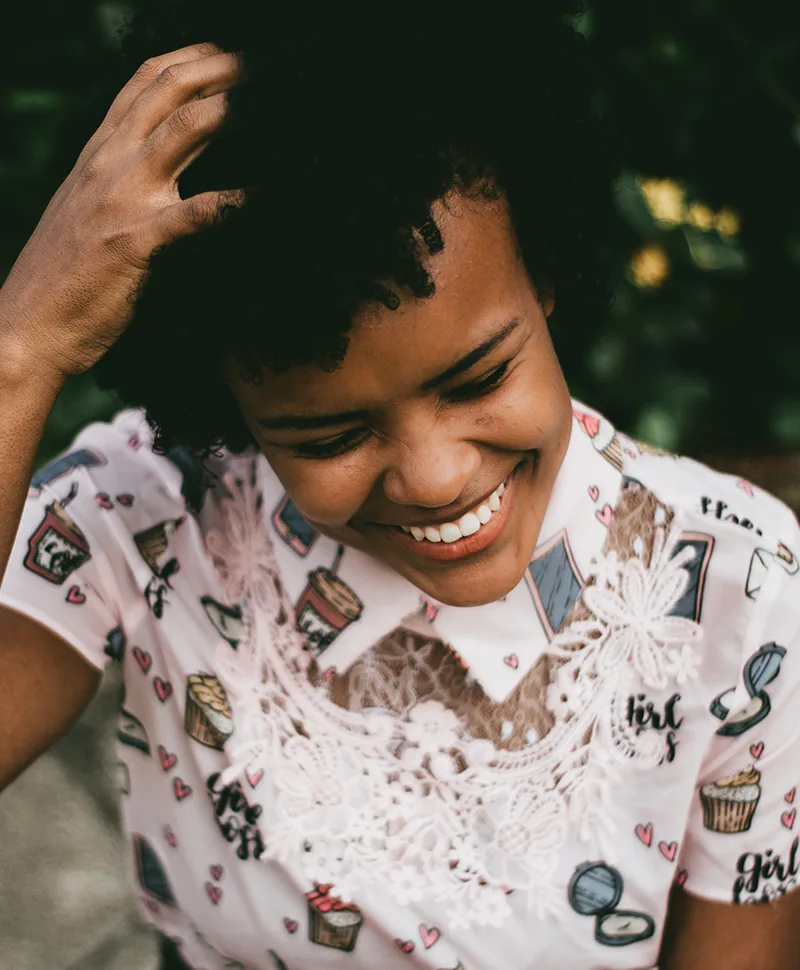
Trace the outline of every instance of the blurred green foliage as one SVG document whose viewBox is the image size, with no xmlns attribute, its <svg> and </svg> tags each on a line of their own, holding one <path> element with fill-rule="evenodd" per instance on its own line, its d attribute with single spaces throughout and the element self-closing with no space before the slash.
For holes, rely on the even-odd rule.
<svg viewBox="0 0 800 970">
<path fill-rule="evenodd" d="M 608 322 L 583 321 L 574 333 L 555 335 L 572 393 L 606 412 L 621 427 L 657 445 L 699 456 L 800 454 L 800 335 L 795 292 L 800 266 L 800 6 L 787 0 L 746 4 L 737 0 L 617 0 L 591 6 L 580 27 L 603 61 L 606 81 L 597 95 L 624 144 L 627 173 L 617 187 L 620 230 L 613 232 L 616 299 Z M 0 280 L 5 274 L 101 116 L 90 117 L 85 104 L 110 70 L 115 34 L 131 5 L 115 0 L 37 0 L 14 11 L 0 68 Z M 121 403 L 98 391 L 89 376 L 68 384 L 52 415 L 39 457 L 42 461 L 65 446 L 80 425 L 112 414 Z"/>
</svg>

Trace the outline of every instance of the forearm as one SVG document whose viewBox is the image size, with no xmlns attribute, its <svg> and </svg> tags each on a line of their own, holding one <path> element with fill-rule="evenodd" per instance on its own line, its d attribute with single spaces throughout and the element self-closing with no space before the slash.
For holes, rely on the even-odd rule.
<svg viewBox="0 0 800 970">
<path fill-rule="evenodd" d="M 34 467 L 35 457 L 50 413 L 63 383 L 59 377 L 41 361 L 27 360 L 24 354 L 12 348 L 11 341 L 0 340 L 0 470 L 2 477 L 0 488 L 0 583 L 3 577 L 19 524 L 23 506 Z M 0 336 L 4 329 L 0 320 Z"/>
</svg>

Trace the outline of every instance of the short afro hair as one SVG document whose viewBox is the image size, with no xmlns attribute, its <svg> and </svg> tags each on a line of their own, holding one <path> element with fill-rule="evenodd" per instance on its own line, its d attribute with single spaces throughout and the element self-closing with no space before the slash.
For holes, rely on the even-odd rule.
<svg viewBox="0 0 800 970">
<path fill-rule="evenodd" d="M 582 4 L 565 0 L 544 0 L 474 17 L 446 15 L 408 5 L 360 16 L 276 13 L 277 5 L 258 0 L 143 0 L 121 43 L 122 73 L 128 77 L 145 58 L 206 40 L 243 56 L 247 79 L 230 94 L 227 126 L 178 182 L 183 197 L 209 189 L 248 187 L 247 204 L 227 211 L 218 225 L 158 250 L 137 297 L 134 322 L 93 370 L 100 387 L 115 390 L 126 406 L 144 408 L 160 454 L 180 445 L 201 458 L 223 446 L 236 453 L 256 447 L 222 374 L 221 360 L 233 359 L 246 379 L 255 377 L 262 365 L 278 372 L 306 362 L 332 370 L 344 356 L 353 317 L 372 300 L 396 309 L 402 299 L 427 299 L 435 289 L 420 261 L 419 244 L 433 254 L 444 246 L 430 207 L 453 189 L 477 198 L 506 200 L 526 268 L 535 287 L 555 293 L 554 327 L 568 334 L 570 320 L 603 320 L 610 301 L 605 242 L 614 220 L 613 183 L 619 169 L 614 137 L 599 116 L 597 73 L 591 49 L 574 24 Z"/>
</svg>

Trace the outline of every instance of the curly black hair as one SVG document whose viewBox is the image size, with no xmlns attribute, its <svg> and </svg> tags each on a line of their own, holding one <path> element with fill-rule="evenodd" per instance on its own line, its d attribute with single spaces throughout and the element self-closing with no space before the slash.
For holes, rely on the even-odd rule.
<svg viewBox="0 0 800 970">
<path fill-rule="evenodd" d="M 603 320 L 610 298 L 604 244 L 613 223 L 613 182 L 619 168 L 615 143 L 596 105 L 596 69 L 589 46 L 574 26 L 581 2 L 546 0 L 473 17 L 449 15 L 404 4 L 359 16 L 313 12 L 289 16 L 263 0 L 143 0 L 122 42 L 123 68 L 128 76 L 143 59 L 192 43 L 212 41 L 224 50 L 242 52 L 247 78 L 230 96 L 229 119 L 223 132 L 180 179 L 182 196 L 209 189 L 249 187 L 247 204 L 228 212 L 218 226 L 160 249 L 138 295 L 134 323 L 93 370 L 100 386 L 116 390 L 125 405 L 145 408 L 159 454 L 179 445 L 203 458 L 223 445 L 235 453 L 256 447 L 221 373 L 220 362 L 230 355 L 248 380 L 264 365 L 278 372 L 307 361 L 331 369 L 343 358 L 353 317 L 372 300 L 394 310 L 403 298 L 426 299 L 436 289 L 421 261 L 415 230 L 431 254 L 444 246 L 430 206 L 454 189 L 478 199 L 506 198 L 523 259 L 534 285 L 557 295 L 551 322 L 568 339 L 570 320 Z"/>
</svg>

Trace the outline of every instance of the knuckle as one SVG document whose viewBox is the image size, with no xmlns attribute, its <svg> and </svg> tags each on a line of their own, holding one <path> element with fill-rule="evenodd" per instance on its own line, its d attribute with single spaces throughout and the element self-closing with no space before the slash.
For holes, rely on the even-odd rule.
<svg viewBox="0 0 800 970">
<path fill-rule="evenodd" d="M 170 120 L 170 125 L 173 131 L 180 135 L 192 131 L 199 126 L 201 119 L 201 110 L 198 106 L 197 102 L 190 102 L 179 107 L 172 113 Z"/>
<path fill-rule="evenodd" d="M 213 197 L 206 195 L 193 196 L 189 203 L 187 215 L 190 221 L 196 224 L 206 224 L 214 220 L 218 213 L 219 207 L 217 201 Z"/>
<path fill-rule="evenodd" d="M 133 81 L 139 81 L 150 82 L 156 78 L 161 72 L 161 65 L 158 58 L 153 57 L 148 59 L 141 64 L 133 76 Z"/>
<path fill-rule="evenodd" d="M 187 75 L 187 64 L 170 64 L 165 67 L 161 71 L 157 80 L 160 86 L 173 88 L 182 86 L 186 83 Z"/>
<path fill-rule="evenodd" d="M 86 185 L 95 185 L 100 179 L 104 169 L 103 161 L 99 151 L 87 157 L 82 163 L 79 172 L 79 177 L 81 182 Z"/>
<path fill-rule="evenodd" d="M 221 53 L 221 49 L 215 44 L 210 42 L 196 44 L 195 49 L 203 56 L 213 56 Z"/>
</svg>

